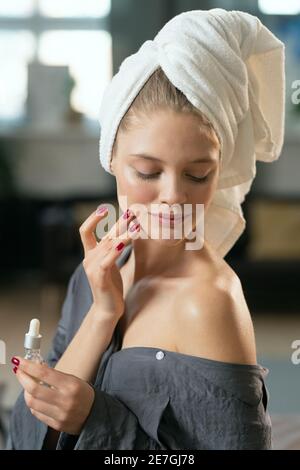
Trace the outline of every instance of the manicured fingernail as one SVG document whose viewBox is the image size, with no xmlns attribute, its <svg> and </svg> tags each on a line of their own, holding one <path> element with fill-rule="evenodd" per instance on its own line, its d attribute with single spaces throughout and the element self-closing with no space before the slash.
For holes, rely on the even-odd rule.
<svg viewBox="0 0 300 470">
<path fill-rule="evenodd" d="M 129 209 L 127 209 L 125 213 L 123 215 L 123 219 L 128 219 L 130 217 L 131 213 Z"/>
<path fill-rule="evenodd" d="M 131 226 L 129 230 L 132 232 L 136 230 L 139 230 L 140 228 L 140 224 L 136 224 L 132 226 Z"/>
<path fill-rule="evenodd" d="M 13 370 L 14 374 L 15 372 L 15 375 L 18 369 L 18 367 L 14 367 Z"/>
<path fill-rule="evenodd" d="M 20 363 L 20 361 L 14 356 L 13 358 L 12 356 L 11 362 L 16 365 L 18 366 Z"/>
<path fill-rule="evenodd" d="M 122 242 L 120 243 L 116 246 L 116 249 L 119 251 L 123 250 L 121 249 L 126 245 Z"/>
<path fill-rule="evenodd" d="M 107 207 L 103 206 L 102 207 L 98 207 L 96 211 L 96 214 L 99 215 L 103 214 L 104 213 L 108 210 Z"/>
</svg>

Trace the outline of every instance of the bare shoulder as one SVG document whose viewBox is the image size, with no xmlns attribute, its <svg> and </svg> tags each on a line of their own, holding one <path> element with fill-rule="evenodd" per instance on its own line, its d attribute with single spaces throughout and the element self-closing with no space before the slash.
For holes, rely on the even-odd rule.
<svg viewBox="0 0 300 470">
<path fill-rule="evenodd" d="M 245 364 L 257 364 L 255 338 L 252 320 L 244 295 L 243 289 L 240 279 L 227 263 L 223 262 L 217 269 L 212 269 L 209 276 L 195 275 L 185 292 L 176 310 L 178 330 L 185 333 L 178 336 L 176 347 L 179 352 L 225 362 Z"/>
</svg>

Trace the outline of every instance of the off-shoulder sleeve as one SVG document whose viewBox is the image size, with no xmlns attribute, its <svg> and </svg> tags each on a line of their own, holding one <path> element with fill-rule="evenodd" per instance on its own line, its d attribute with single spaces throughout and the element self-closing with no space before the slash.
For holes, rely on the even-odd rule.
<svg viewBox="0 0 300 470">
<path fill-rule="evenodd" d="M 259 365 L 232 364 L 164 350 L 164 352 L 150 347 L 131 347 L 116 352 L 111 358 L 104 382 L 106 395 L 100 394 L 89 423 L 85 427 L 85 433 L 95 425 L 94 431 L 97 435 L 96 423 L 109 433 L 116 433 L 115 429 L 123 428 L 123 434 L 119 434 L 120 441 L 134 430 L 137 440 L 141 436 L 140 429 L 147 435 L 146 449 L 197 450 L 212 450 L 272 449 L 272 428 L 268 408 L 268 391 L 264 380 L 269 370 Z M 126 415 L 132 421 L 133 427 L 113 426 L 119 421 L 118 413 L 110 415 L 111 396 L 120 403 L 125 422 Z M 102 417 L 111 416 L 105 423 L 101 423 Z M 126 444 L 132 445 L 134 438 Z M 84 448 L 84 438 L 80 443 Z M 137 418 L 136 422 L 131 413 Z"/>
<path fill-rule="evenodd" d="M 192 381 L 172 396 L 165 389 L 140 392 L 133 388 L 125 390 L 102 390 L 95 388 L 95 402 L 79 436 L 74 440 L 68 435 L 62 432 L 57 449 L 92 450 L 254 450 L 265 450 L 272 449 L 270 418 L 267 411 L 268 394 L 264 381 L 248 383 L 245 387 L 243 373 L 240 377 L 240 388 L 229 381 L 224 387 L 209 381 L 196 385 Z"/>
<path fill-rule="evenodd" d="M 268 391 L 264 380 L 269 371 L 261 366 L 227 363 L 182 354 L 165 350 L 158 355 L 156 348 L 136 348 L 132 347 L 116 352 L 112 357 L 107 371 L 105 391 L 123 404 L 137 417 L 139 425 L 149 438 L 146 449 L 197 450 L 223 450 L 272 449 L 272 428 L 268 408 Z M 102 415 L 99 411 L 98 421 Z"/>
<path fill-rule="evenodd" d="M 97 389 L 94 405 L 76 444 L 73 449 L 137 450 L 141 449 L 156 450 L 268 450 L 273 449 L 271 435 L 271 423 L 267 408 L 268 393 L 263 380 L 260 389 L 249 388 L 245 395 L 241 395 L 236 389 L 233 393 L 212 383 L 198 384 L 198 393 L 195 388 L 192 394 L 190 389 L 187 394 L 183 389 L 170 396 L 162 390 L 155 392 L 138 393 L 134 390 L 126 391 L 122 390 L 106 392 Z M 187 387 L 193 386 L 192 381 Z"/>
<path fill-rule="evenodd" d="M 42 449 L 43 443 L 48 429 L 47 425 L 36 418 L 32 415 L 24 400 L 24 393 L 22 389 L 12 410 L 10 420 L 8 437 L 6 445 L 6 450 L 38 450 Z M 77 282 L 82 270 L 81 262 L 75 270 L 70 278 L 65 299 L 62 308 L 61 316 L 53 339 L 51 348 L 46 359 L 47 364 L 53 368 L 62 355 L 67 346 L 67 334 L 70 330 L 70 321 L 77 314 L 76 309 L 76 303 L 74 300 L 74 294 Z"/>
<path fill-rule="evenodd" d="M 201 379 L 197 376 L 198 387 L 192 379 L 188 382 L 187 391 L 182 394 L 181 400 L 175 399 L 171 401 L 160 422 L 159 433 L 163 441 L 167 441 L 171 449 L 228 450 L 269 450 L 273 449 L 272 436 L 272 426 L 267 407 L 269 394 L 262 374 L 250 372 L 246 370 L 211 368 L 213 370 L 206 370 Z"/>
</svg>

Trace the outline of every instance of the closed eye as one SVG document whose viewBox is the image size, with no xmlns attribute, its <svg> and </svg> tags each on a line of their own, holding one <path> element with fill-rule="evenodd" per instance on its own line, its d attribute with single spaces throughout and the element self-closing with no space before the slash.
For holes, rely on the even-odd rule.
<svg viewBox="0 0 300 470">
<path fill-rule="evenodd" d="M 160 173 L 146 174 L 139 172 L 136 170 L 135 170 L 138 177 L 144 180 L 148 180 L 155 179 L 160 175 Z M 208 180 L 209 176 L 209 174 L 204 177 L 199 178 L 191 175 L 187 175 L 192 181 L 198 183 L 202 183 Z"/>
</svg>

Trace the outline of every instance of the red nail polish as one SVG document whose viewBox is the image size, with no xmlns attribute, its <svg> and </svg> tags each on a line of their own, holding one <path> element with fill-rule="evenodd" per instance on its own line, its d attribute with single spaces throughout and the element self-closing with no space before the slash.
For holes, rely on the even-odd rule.
<svg viewBox="0 0 300 470">
<path fill-rule="evenodd" d="M 116 246 L 116 249 L 119 251 L 123 250 L 121 249 L 126 245 L 122 242 L 120 243 Z"/>
<path fill-rule="evenodd" d="M 125 213 L 123 215 L 123 219 L 128 219 L 130 216 L 130 212 L 128 208 Z"/>
<path fill-rule="evenodd" d="M 14 367 L 13 370 L 14 374 L 15 372 L 15 375 L 18 369 L 18 367 Z"/>
<path fill-rule="evenodd" d="M 139 230 L 140 226 L 140 224 L 136 224 L 132 226 L 132 228 L 131 226 L 129 230 L 132 232 L 136 230 Z"/>
<path fill-rule="evenodd" d="M 103 206 L 101 208 L 101 206 L 97 208 L 96 213 L 98 215 L 104 214 L 107 210 L 107 207 Z"/>
<path fill-rule="evenodd" d="M 16 365 L 18 366 L 20 363 L 20 362 L 16 357 L 12 357 L 11 362 Z"/>
</svg>

